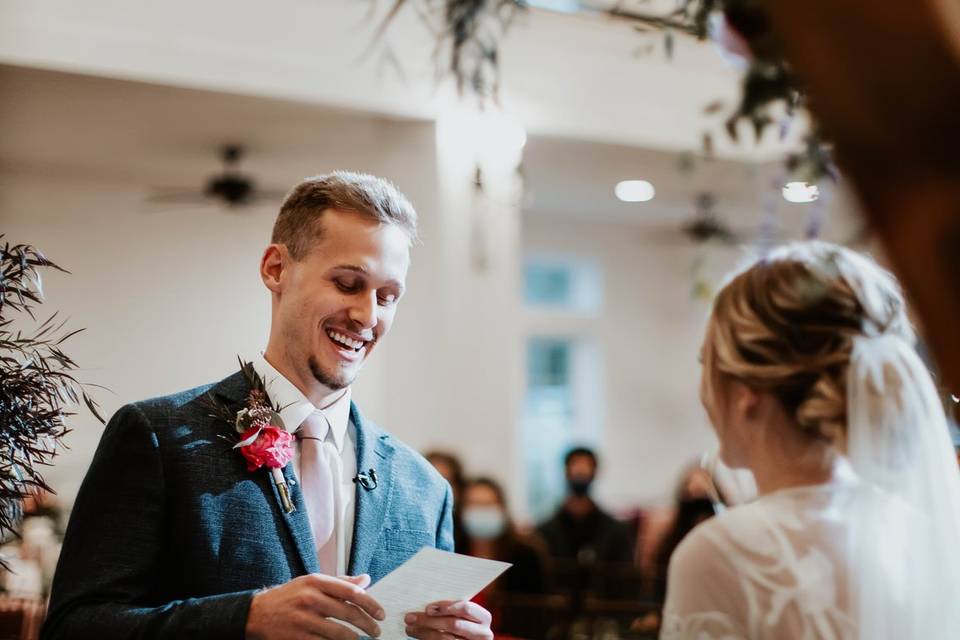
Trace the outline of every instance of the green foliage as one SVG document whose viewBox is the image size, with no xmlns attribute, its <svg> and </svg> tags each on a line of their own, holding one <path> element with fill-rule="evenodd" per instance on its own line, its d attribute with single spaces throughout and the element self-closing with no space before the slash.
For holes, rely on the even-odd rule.
<svg viewBox="0 0 960 640">
<path fill-rule="evenodd" d="M 458 90 L 462 95 L 468 89 L 482 100 L 488 98 L 497 99 L 500 63 L 499 50 L 500 39 L 517 13 L 527 8 L 526 0 L 394 0 L 394 4 L 378 33 L 383 32 L 401 10 L 408 5 L 416 5 L 420 15 L 437 36 L 438 56 L 445 47 L 449 47 L 449 61 L 445 67 L 456 79 Z"/>
<path fill-rule="evenodd" d="M 673 47 L 672 40 L 674 32 L 681 32 L 703 40 L 710 37 L 711 20 L 718 14 L 747 42 L 753 57 L 743 79 L 739 103 L 726 120 L 725 127 L 728 134 L 735 142 L 739 142 L 739 124 L 746 121 L 752 128 L 756 139 L 760 138 L 768 128 L 778 124 L 773 114 L 781 107 L 788 116 L 792 116 L 806 105 L 806 92 L 782 53 L 768 18 L 757 0 L 682 0 L 680 6 L 673 12 L 665 16 L 646 15 L 613 10 L 612 15 L 633 21 L 641 31 L 657 30 L 665 32 L 665 48 L 669 56 Z M 803 149 L 789 157 L 787 162 L 788 170 L 807 182 L 814 183 L 825 177 L 834 177 L 834 171 L 829 151 L 815 128 L 808 136 Z M 712 140 L 708 137 L 705 141 L 705 152 L 712 152 Z M 717 105 L 710 105 L 708 111 L 717 111 Z"/>
<path fill-rule="evenodd" d="M 78 365 L 60 348 L 67 340 L 83 330 L 65 331 L 67 322 L 52 314 L 33 333 L 25 334 L 14 328 L 14 314 L 25 314 L 35 321 L 34 309 L 43 301 L 41 269 L 52 269 L 67 273 L 30 245 L 11 245 L 7 243 L 0 247 L 0 536 L 12 532 L 19 518 L 23 498 L 32 493 L 51 490 L 42 477 L 41 468 L 50 465 L 66 432 L 65 418 L 72 415 L 64 408 L 82 402 L 103 423 L 96 403 L 72 375 Z"/>
<path fill-rule="evenodd" d="M 640 14 L 617 6 L 608 12 L 612 17 L 632 22 L 638 31 L 664 32 L 664 50 L 669 58 L 673 55 L 676 34 L 683 34 L 703 40 L 711 36 L 711 21 L 719 14 L 749 45 L 753 58 L 743 80 L 740 101 L 726 120 L 726 131 L 738 143 L 740 122 L 748 122 L 758 140 L 771 125 L 780 129 L 775 113 L 780 109 L 791 115 L 805 106 L 806 93 L 782 53 L 767 16 L 758 0 L 679 0 L 678 8 L 665 15 Z M 454 75 L 461 94 L 468 88 L 482 98 L 496 98 L 499 82 L 499 41 L 516 14 L 527 9 L 526 0 L 393 0 L 391 11 L 381 27 L 380 34 L 403 7 L 413 6 L 438 36 L 438 56 L 445 46 L 449 48 L 449 61 L 444 67 Z M 834 177 L 829 153 L 815 126 L 803 149 L 788 159 L 788 169 L 812 184 L 823 177 Z M 713 145 L 710 135 L 704 137 L 704 151 L 710 155 Z"/>
</svg>

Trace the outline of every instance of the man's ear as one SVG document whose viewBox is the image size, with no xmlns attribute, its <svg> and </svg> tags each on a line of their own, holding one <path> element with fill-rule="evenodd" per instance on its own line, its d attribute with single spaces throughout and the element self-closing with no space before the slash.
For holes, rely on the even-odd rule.
<svg viewBox="0 0 960 640">
<path fill-rule="evenodd" d="M 260 272 L 261 278 L 265 285 L 271 292 L 279 294 L 282 290 L 282 284 L 284 272 L 289 267 L 290 257 L 285 245 L 278 244 L 270 244 L 265 250 L 260 263 Z"/>
</svg>

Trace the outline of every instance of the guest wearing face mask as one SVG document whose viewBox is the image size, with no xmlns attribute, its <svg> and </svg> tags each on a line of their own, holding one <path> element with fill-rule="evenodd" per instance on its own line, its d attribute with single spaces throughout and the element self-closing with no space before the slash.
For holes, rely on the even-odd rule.
<svg viewBox="0 0 960 640">
<path fill-rule="evenodd" d="M 565 458 L 565 474 L 569 493 L 553 517 L 538 527 L 538 532 L 545 541 L 551 557 L 574 560 L 582 564 L 607 563 L 632 563 L 633 547 L 627 527 L 602 510 L 590 496 L 590 490 L 598 470 L 598 458 L 591 449 L 579 447 L 570 451 Z"/>
<path fill-rule="evenodd" d="M 698 462 L 690 465 L 683 472 L 675 494 L 676 511 L 671 526 L 657 546 L 652 574 L 652 582 L 649 594 L 654 602 L 663 603 L 666 596 L 667 580 L 669 561 L 674 551 L 683 539 L 699 524 L 715 515 L 717 510 L 711 497 L 717 490 L 708 472 Z M 659 628 L 661 620 L 661 612 L 657 611 L 648 614 L 634 623 L 634 631 L 650 632 Z"/>
<path fill-rule="evenodd" d="M 477 557 L 507 562 L 514 565 L 482 595 L 510 593 L 540 594 L 545 593 L 544 566 L 543 555 L 536 540 L 526 538 L 517 532 L 508 514 L 504 492 L 497 482 L 489 478 L 481 477 L 468 482 L 463 492 L 462 519 L 467 542 L 467 554 Z"/>
</svg>

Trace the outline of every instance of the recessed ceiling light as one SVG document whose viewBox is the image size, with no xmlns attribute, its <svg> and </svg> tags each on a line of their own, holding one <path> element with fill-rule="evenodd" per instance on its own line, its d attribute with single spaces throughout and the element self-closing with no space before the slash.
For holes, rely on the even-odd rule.
<svg viewBox="0 0 960 640">
<path fill-rule="evenodd" d="M 655 188 L 650 182 L 643 180 L 626 180 L 618 183 L 615 187 L 615 194 L 618 199 L 625 202 L 646 202 L 652 200 L 655 195 Z"/>
<path fill-rule="evenodd" d="M 782 193 L 785 200 L 794 203 L 807 203 L 815 201 L 819 198 L 819 188 L 815 185 L 809 185 L 804 182 L 789 182 L 782 189 Z"/>
</svg>

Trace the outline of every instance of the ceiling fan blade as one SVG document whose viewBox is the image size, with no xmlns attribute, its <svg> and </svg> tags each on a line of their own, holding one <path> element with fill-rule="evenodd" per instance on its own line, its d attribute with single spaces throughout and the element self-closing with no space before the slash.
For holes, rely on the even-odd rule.
<svg viewBox="0 0 960 640">
<path fill-rule="evenodd" d="M 645 246 L 654 247 L 689 247 L 694 245 L 683 233 L 680 229 L 674 226 L 660 225 L 649 225 L 642 228 L 636 236 L 638 243 Z"/>
<path fill-rule="evenodd" d="M 156 193 L 146 196 L 145 201 L 149 203 L 162 204 L 193 204 L 210 202 L 210 198 L 203 192 L 194 190 L 190 191 L 184 191 L 164 193 Z"/>
</svg>

